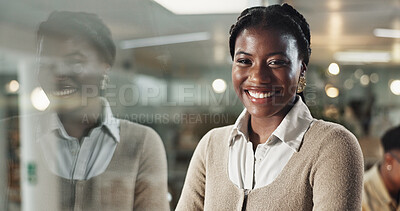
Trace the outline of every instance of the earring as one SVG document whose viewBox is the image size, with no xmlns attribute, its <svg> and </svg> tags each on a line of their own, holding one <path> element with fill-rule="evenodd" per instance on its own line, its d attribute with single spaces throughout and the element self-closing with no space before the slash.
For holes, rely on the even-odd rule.
<svg viewBox="0 0 400 211">
<path fill-rule="evenodd" d="M 306 86 L 306 79 L 304 75 L 303 75 L 301 76 L 300 76 L 297 89 L 297 93 L 299 93 L 303 92 Z"/>
<path fill-rule="evenodd" d="M 104 74 L 103 76 L 103 80 L 101 82 L 100 88 L 101 90 L 105 90 L 108 84 L 109 80 L 109 78 L 107 74 Z"/>
<path fill-rule="evenodd" d="M 387 165 L 386 167 L 388 171 L 391 171 L 392 170 L 392 166 L 391 165 Z"/>
</svg>

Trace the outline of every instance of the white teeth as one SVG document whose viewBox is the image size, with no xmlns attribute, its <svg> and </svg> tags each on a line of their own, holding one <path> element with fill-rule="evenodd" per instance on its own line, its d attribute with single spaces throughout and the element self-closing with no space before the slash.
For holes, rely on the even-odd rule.
<svg viewBox="0 0 400 211">
<path fill-rule="evenodd" d="M 78 90 L 75 88 L 67 88 L 69 89 L 65 89 L 54 91 L 51 93 L 55 96 L 64 96 L 72 94 L 76 92 Z"/>
<path fill-rule="evenodd" d="M 260 99 L 261 98 L 265 98 L 274 96 L 276 94 L 273 92 L 265 92 L 251 91 L 249 90 L 248 92 L 251 97 Z"/>
</svg>

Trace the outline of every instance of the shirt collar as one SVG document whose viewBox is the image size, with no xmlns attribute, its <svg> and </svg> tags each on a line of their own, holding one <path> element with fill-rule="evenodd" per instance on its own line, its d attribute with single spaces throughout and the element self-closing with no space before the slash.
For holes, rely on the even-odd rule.
<svg viewBox="0 0 400 211">
<path fill-rule="evenodd" d="M 285 117 L 277 128 L 272 134 L 288 145 L 290 147 L 297 152 L 299 149 L 305 134 L 313 120 L 313 118 L 308 108 L 299 96 L 297 96 L 297 101 L 295 104 Z"/>
<path fill-rule="evenodd" d="M 366 173 L 365 177 L 368 178 L 372 178 L 368 180 L 368 183 L 372 184 L 373 187 L 375 191 L 374 196 L 375 196 L 385 203 L 389 205 L 393 204 L 394 203 L 384 184 L 383 180 L 379 172 L 379 164 L 375 164 L 371 169 L 371 170 Z"/>
<path fill-rule="evenodd" d="M 60 130 L 60 126 L 61 124 L 58 116 L 57 113 L 56 113 L 52 111 L 46 111 L 41 114 L 43 115 L 38 115 L 36 122 L 38 122 L 39 123 L 37 128 L 36 129 L 36 141 L 38 141 L 42 140 L 42 137 L 46 135 L 52 133 L 50 132 Z"/>
<path fill-rule="evenodd" d="M 115 141 L 119 142 L 120 141 L 119 124 L 120 123 L 119 119 L 118 119 L 114 117 L 109 103 L 105 98 L 100 98 L 102 99 L 103 109 L 103 116 L 101 124 L 105 126 L 109 131 L 115 140 Z"/>
<path fill-rule="evenodd" d="M 308 108 L 299 96 L 296 96 L 296 100 L 297 100 L 295 104 L 272 134 L 270 138 L 275 137 L 281 141 L 286 144 L 292 149 L 297 152 L 299 149 L 302 142 L 304 136 L 306 132 L 310 126 L 313 120 L 313 118 Z M 235 123 L 231 133 L 230 140 L 231 140 L 230 144 L 232 145 L 235 141 L 234 136 L 241 135 L 248 140 L 248 126 L 250 115 L 246 108 L 245 108 L 239 116 Z M 270 140 L 266 143 L 276 143 Z"/>
<path fill-rule="evenodd" d="M 250 114 L 248 113 L 246 108 L 244 108 L 244 109 L 237 119 L 232 130 L 231 136 L 232 138 L 236 136 L 237 135 L 242 135 L 247 138 L 248 136 L 248 124 L 250 116 Z"/>
<path fill-rule="evenodd" d="M 43 116 L 40 117 L 40 123 L 37 131 L 40 136 L 45 135 L 53 131 L 58 131 L 60 136 L 64 138 L 68 138 L 70 137 L 65 130 L 56 112 L 45 112 Z M 118 142 L 120 141 L 120 137 L 119 128 L 120 123 L 119 119 L 114 117 L 112 111 L 108 102 L 105 98 L 101 97 L 102 109 L 101 122 L 99 127 L 105 127 L 109 132 L 115 141 Z M 36 139 L 39 140 L 41 139 Z"/>
</svg>

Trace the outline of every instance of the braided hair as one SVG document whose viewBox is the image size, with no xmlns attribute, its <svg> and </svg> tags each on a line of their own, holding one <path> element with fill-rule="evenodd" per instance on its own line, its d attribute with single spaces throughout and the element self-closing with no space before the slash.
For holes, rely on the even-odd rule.
<svg viewBox="0 0 400 211">
<path fill-rule="evenodd" d="M 112 66 L 115 60 L 116 50 L 115 44 L 113 42 L 111 33 L 109 29 L 97 15 L 83 12 L 56 11 L 51 13 L 48 19 L 40 24 L 37 32 L 37 36 L 40 41 L 43 37 L 47 36 L 66 37 L 81 37 L 87 40 L 97 51 L 100 57 L 107 63 Z"/>
<path fill-rule="evenodd" d="M 237 22 L 231 26 L 230 31 L 229 44 L 231 57 L 234 58 L 234 50 L 237 37 L 244 29 L 255 27 L 261 27 L 265 29 L 277 29 L 290 34 L 294 36 L 297 41 L 300 56 L 306 65 L 308 64 L 311 53 L 310 42 L 310 32 L 309 25 L 301 14 L 291 6 L 285 3 L 281 5 L 273 5 L 266 7 L 261 6 L 249 8 L 244 10 L 237 19 Z"/>
</svg>

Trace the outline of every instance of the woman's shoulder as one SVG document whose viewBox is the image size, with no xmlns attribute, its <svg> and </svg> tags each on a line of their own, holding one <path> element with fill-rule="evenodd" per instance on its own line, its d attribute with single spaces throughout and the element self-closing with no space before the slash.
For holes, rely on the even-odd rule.
<svg viewBox="0 0 400 211">
<path fill-rule="evenodd" d="M 211 129 L 208 133 L 213 136 L 223 136 L 225 137 L 226 135 L 230 135 L 233 129 L 234 125 L 226 125 L 228 126 L 224 126 Z M 226 138 L 228 138 L 227 136 Z"/>
<path fill-rule="evenodd" d="M 231 136 L 234 125 L 230 125 L 226 126 L 214 128 L 207 132 L 202 138 L 199 143 L 197 147 L 204 148 L 214 148 L 212 149 L 219 148 L 225 146 Z"/>
<path fill-rule="evenodd" d="M 130 132 L 134 132 L 137 134 L 145 134 L 150 133 L 152 134 L 157 133 L 151 127 L 134 122 L 127 120 L 123 119 L 119 119 L 120 123 L 120 129 L 124 128 L 125 129 L 129 130 Z"/>
<path fill-rule="evenodd" d="M 304 139 L 305 143 L 311 143 L 312 146 L 317 147 L 330 148 L 334 148 L 338 150 L 340 149 L 355 150 L 359 150 L 360 148 L 357 138 L 347 129 L 343 126 L 339 124 L 322 120 L 315 119 L 306 134 Z"/>
<path fill-rule="evenodd" d="M 209 131 L 203 136 L 202 140 L 205 140 L 213 142 L 217 141 L 220 142 L 223 140 L 228 140 L 232 133 L 234 125 L 230 125 L 226 126 L 214 128 Z"/>
<path fill-rule="evenodd" d="M 356 139 L 354 135 L 347 129 L 343 126 L 339 124 L 336 123 L 318 119 L 314 119 L 314 120 L 310 128 L 307 132 L 310 135 L 315 135 L 319 137 L 328 136 L 341 137 L 345 137 L 353 139 Z"/>
<path fill-rule="evenodd" d="M 120 119 L 120 130 L 121 140 L 124 139 L 129 139 L 131 143 L 132 142 L 150 142 L 155 143 L 162 142 L 160 137 L 156 131 L 152 128 L 151 127 L 126 120 Z"/>
</svg>

